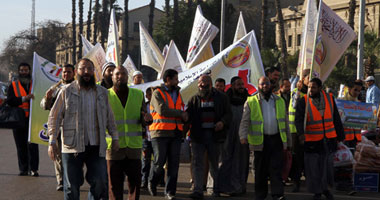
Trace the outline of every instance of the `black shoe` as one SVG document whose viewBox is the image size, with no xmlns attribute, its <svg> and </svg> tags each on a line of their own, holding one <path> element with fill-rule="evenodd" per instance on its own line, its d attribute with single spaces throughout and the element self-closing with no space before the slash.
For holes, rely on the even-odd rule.
<svg viewBox="0 0 380 200">
<path fill-rule="evenodd" d="M 175 195 L 170 194 L 166 194 L 165 197 L 166 199 L 170 200 L 174 200 L 175 199 Z"/>
<path fill-rule="evenodd" d="M 300 190 L 300 183 L 294 183 L 294 185 L 292 191 L 294 193 L 298 193 Z"/>
<path fill-rule="evenodd" d="M 195 192 L 192 193 L 188 196 L 193 199 L 203 199 L 204 198 L 203 194 Z"/>
<path fill-rule="evenodd" d="M 39 175 L 38 171 L 31 171 L 31 176 L 36 177 L 40 176 Z"/>
<path fill-rule="evenodd" d="M 18 176 L 28 176 L 28 172 L 26 171 L 23 171 L 19 172 Z"/>
<path fill-rule="evenodd" d="M 63 191 L 63 186 L 62 185 L 58 185 L 56 188 L 57 191 Z"/>
<path fill-rule="evenodd" d="M 325 195 L 327 200 L 334 200 L 334 197 L 332 193 L 328 190 L 327 190 L 323 192 L 323 195 Z"/>
<path fill-rule="evenodd" d="M 287 199 L 283 196 L 273 196 L 273 200 L 285 200 Z"/>
<path fill-rule="evenodd" d="M 314 194 L 313 199 L 314 200 L 322 200 L 322 195 L 320 194 Z"/>
<path fill-rule="evenodd" d="M 219 192 L 212 192 L 211 196 L 214 197 L 220 197 L 221 196 Z"/>
<path fill-rule="evenodd" d="M 148 183 L 147 189 L 148 187 L 148 192 L 149 192 L 151 196 L 156 196 L 157 195 L 157 191 L 155 186 L 154 188 L 151 184 L 152 183 Z"/>
<path fill-rule="evenodd" d="M 142 183 L 140 188 L 142 189 L 146 189 L 148 185 L 146 182 L 144 182 Z"/>
</svg>

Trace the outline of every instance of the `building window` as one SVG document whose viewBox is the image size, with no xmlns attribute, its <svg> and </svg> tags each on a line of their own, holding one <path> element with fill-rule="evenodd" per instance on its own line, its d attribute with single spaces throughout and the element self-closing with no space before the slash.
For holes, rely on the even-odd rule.
<svg viewBox="0 0 380 200">
<path fill-rule="evenodd" d="M 297 46 L 300 46 L 301 44 L 301 34 L 298 34 L 297 37 Z"/>
<path fill-rule="evenodd" d="M 288 47 L 291 47 L 292 45 L 292 35 L 289 35 L 288 38 Z"/>
<path fill-rule="evenodd" d="M 135 32 L 139 32 L 139 23 L 138 22 L 134 22 L 133 32 L 134 31 Z"/>
</svg>

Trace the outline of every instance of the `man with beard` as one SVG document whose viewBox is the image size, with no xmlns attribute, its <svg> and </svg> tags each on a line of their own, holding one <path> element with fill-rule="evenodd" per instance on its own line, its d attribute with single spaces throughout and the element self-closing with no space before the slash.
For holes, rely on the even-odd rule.
<svg viewBox="0 0 380 200">
<path fill-rule="evenodd" d="M 133 74 L 133 84 L 131 85 L 138 85 L 143 83 L 143 76 L 142 72 L 138 71 L 135 71 Z"/>
<path fill-rule="evenodd" d="M 266 75 L 269 79 L 271 83 L 272 90 L 273 92 L 278 90 L 279 86 L 280 85 L 278 85 L 281 73 L 281 70 L 279 66 L 273 66 L 271 67 L 265 71 Z"/>
<path fill-rule="evenodd" d="M 13 107 L 19 107 L 23 109 L 25 113 L 25 127 L 13 129 L 13 134 L 16 145 L 17 151 L 19 170 L 19 176 L 27 176 L 30 170 L 30 174 L 33 176 L 39 176 L 38 172 L 39 158 L 38 144 L 28 143 L 29 118 L 30 106 L 30 100 L 35 98 L 31 91 L 32 86 L 31 71 L 31 66 L 27 63 L 20 63 L 18 67 L 19 78 L 11 83 L 8 89 L 7 104 Z"/>
<path fill-rule="evenodd" d="M 215 197 L 221 196 L 218 186 L 219 182 L 219 155 L 226 137 L 228 127 L 231 120 L 231 113 L 229 101 L 226 95 L 218 91 L 212 87 L 212 78 L 208 75 L 201 75 L 198 81 L 198 93 L 191 98 L 188 104 L 187 111 L 189 115 L 189 119 L 191 144 L 191 148 L 193 156 L 192 162 L 193 166 L 194 188 L 193 192 L 189 197 L 196 199 L 202 199 L 203 197 L 204 157 L 205 151 L 207 151 L 210 170 L 210 175 L 208 183 L 209 192 Z"/>
<path fill-rule="evenodd" d="M 264 76 L 259 79 L 259 94 L 249 97 L 248 98 L 244 106 L 243 116 L 241 122 L 239 132 L 241 143 L 250 145 L 254 151 L 255 187 L 255 192 L 256 200 L 264 200 L 268 193 L 268 177 L 270 181 L 272 197 L 277 200 L 281 199 L 285 199 L 281 173 L 283 168 L 283 150 L 291 147 L 291 143 L 289 136 L 288 126 L 286 122 L 287 118 L 285 104 L 284 100 L 280 97 L 273 94 L 270 80 Z"/>
<path fill-rule="evenodd" d="M 334 198 L 328 187 L 333 185 L 334 181 L 333 168 L 333 155 L 337 148 L 337 142 L 344 140 L 344 130 L 336 104 L 332 94 L 326 94 L 326 92 L 322 90 L 322 81 L 316 77 L 310 80 L 308 87 L 308 93 L 298 100 L 297 103 L 295 119 L 295 123 L 300 140 L 304 143 L 305 174 L 308 191 L 314 194 L 313 200 L 320 200 L 323 193 L 328 200 L 333 200 Z M 305 114 L 307 108 L 306 125 L 305 122 Z M 309 93 L 309 99 L 307 96 Z"/>
<path fill-rule="evenodd" d="M 163 76 L 164 84 L 153 92 L 150 109 L 153 119 L 153 123 L 149 126 L 149 130 L 151 133 L 154 156 L 153 168 L 149 178 L 148 188 L 149 192 L 154 197 L 157 193 L 156 187 L 164 172 L 163 167 L 168 160 L 167 179 L 165 189 L 165 197 L 168 199 L 173 199 L 175 198 L 178 175 L 181 141 L 183 137 L 182 130 L 183 132 L 183 122 L 188 121 L 188 114 L 182 110 L 184 110 L 184 105 L 178 84 L 178 72 L 172 69 L 169 69 L 165 71 Z"/>
<path fill-rule="evenodd" d="M 84 179 L 83 168 L 85 163 L 87 169 L 85 177 L 90 186 L 88 197 L 90 199 L 108 199 L 107 180 L 107 167 L 105 158 L 107 146 L 106 137 L 106 128 L 107 130 L 107 137 L 112 137 L 112 142 L 111 146 L 114 151 L 117 151 L 119 147 L 118 138 L 118 132 L 116 128 L 114 116 L 107 97 L 108 91 L 103 87 L 95 83 L 94 70 L 94 65 L 91 60 L 84 58 L 77 63 L 77 80 L 62 88 L 50 112 L 48 122 L 48 130 L 49 140 L 48 155 L 54 162 L 57 154 L 57 138 L 61 128 L 62 154 L 62 159 L 64 175 L 64 200 L 80 200 L 80 186 L 83 185 Z"/>
<path fill-rule="evenodd" d="M 115 65 L 113 62 L 106 62 L 102 67 L 102 72 L 103 78 L 100 83 L 99 81 L 98 84 L 99 84 L 107 89 L 111 88 L 113 86 L 112 77 L 113 70 L 114 70 L 116 66 Z"/>
<path fill-rule="evenodd" d="M 292 192 L 299 192 L 301 183 L 302 172 L 304 171 L 304 147 L 303 143 L 300 143 L 299 136 L 295 124 L 296 104 L 297 106 L 298 99 L 302 98 L 307 92 L 307 86 L 309 83 L 309 79 L 310 69 L 305 69 L 302 73 L 302 78 L 298 81 L 297 86 L 291 93 L 291 97 L 288 109 L 289 123 L 289 127 L 292 139 L 293 146 L 292 159 L 292 164 L 290 174 L 290 176 L 294 184 Z"/>
<path fill-rule="evenodd" d="M 108 137 L 106 139 L 108 146 L 106 157 L 109 183 L 109 198 L 112 199 L 123 200 L 124 179 L 126 174 L 128 182 L 128 200 L 138 200 L 140 196 L 141 174 L 141 165 L 142 133 L 142 127 L 153 121 L 151 115 L 146 113 L 146 106 L 143 92 L 140 90 L 128 87 L 128 72 L 124 67 L 120 66 L 114 69 L 112 77 L 113 87 L 109 89 L 108 97 L 112 110 L 114 114 L 119 134 L 119 150 L 115 151 L 111 150 L 112 138 Z"/>
<path fill-rule="evenodd" d="M 44 97 L 41 101 L 40 105 L 43 109 L 47 110 L 51 109 L 62 87 L 74 81 L 75 72 L 74 71 L 74 66 L 70 64 L 66 64 L 62 69 L 62 79 L 56 84 L 49 88 Z M 63 177 L 62 164 L 61 147 L 61 143 L 60 136 L 58 136 L 56 146 L 57 144 L 57 153 L 56 158 L 54 162 L 55 171 L 57 180 L 57 186 L 56 190 L 58 191 L 62 191 L 63 189 Z"/>
<path fill-rule="evenodd" d="M 291 96 L 290 94 L 291 84 L 289 80 L 290 79 L 284 78 L 279 82 L 281 82 L 280 84 L 280 88 L 279 92 L 280 96 L 284 99 L 286 107 L 287 109 L 289 106 Z"/>
<path fill-rule="evenodd" d="M 223 78 L 219 78 L 215 80 L 215 89 L 217 89 L 219 91 L 224 93 L 225 91 L 225 80 Z"/>
<path fill-rule="evenodd" d="M 219 181 L 219 188 L 221 192 L 228 194 L 232 196 L 238 195 L 246 192 L 246 182 L 248 177 L 249 167 L 249 148 L 247 144 L 240 144 L 239 130 L 240 122 L 242 117 L 244 104 L 246 100 L 249 95 L 247 90 L 244 85 L 244 81 L 239 77 L 235 75 L 230 82 L 231 86 L 226 93 L 229 99 L 231 105 L 232 117 L 232 121 L 229 128 L 226 140 L 224 144 L 222 156 L 222 163 L 220 167 L 220 177 L 224 177 L 224 181 Z"/>
</svg>

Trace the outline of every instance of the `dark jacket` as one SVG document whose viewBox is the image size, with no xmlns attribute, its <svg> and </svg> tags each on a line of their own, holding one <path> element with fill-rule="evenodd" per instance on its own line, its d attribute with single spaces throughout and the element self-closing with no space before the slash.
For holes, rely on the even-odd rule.
<svg viewBox="0 0 380 200">
<path fill-rule="evenodd" d="M 327 144 L 331 152 L 336 151 L 337 145 L 337 141 L 343 141 L 345 137 L 344 134 L 344 130 L 338 110 L 335 101 L 334 97 L 333 99 L 333 104 L 334 109 L 333 116 L 333 122 L 335 127 L 336 135 L 337 133 L 337 138 L 327 139 Z M 295 123 L 297 130 L 298 136 L 304 135 L 304 131 L 305 127 L 304 128 L 305 109 L 306 105 L 304 97 L 298 99 L 296 107 L 295 122 Z M 323 140 L 319 141 L 313 142 L 305 142 L 304 145 L 305 151 L 313 153 L 314 152 L 321 152 L 323 149 Z"/>
<path fill-rule="evenodd" d="M 213 131 L 213 138 L 214 142 L 224 142 L 227 134 L 227 130 L 232 119 L 232 114 L 228 97 L 223 93 L 220 92 L 213 88 L 212 89 L 212 98 L 214 99 L 215 119 L 215 123 L 222 121 L 224 126 L 222 130 L 218 132 Z M 201 125 L 202 124 L 201 117 L 201 97 L 197 94 L 192 97 L 188 103 L 188 107 L 186 111 L 187 111 L 189 115 L 189 119 L 188 123 L 191 125 L 190 132 L 190 137 L 192 141 L 197 142 L 202 142 L 201 139 L 202 130 Z"/>
</svg>

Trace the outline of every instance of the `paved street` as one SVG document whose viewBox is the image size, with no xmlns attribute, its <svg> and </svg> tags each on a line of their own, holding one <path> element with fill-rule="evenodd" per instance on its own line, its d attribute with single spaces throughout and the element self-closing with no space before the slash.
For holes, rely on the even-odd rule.
<svg viewBox="0 0 380 200">
<path fill-rule="evenodd" d="M 47 147 L 40 145 L 39 149 L 40 151 L 40 177 L 18 177 L 18 171 L 16 149 L 13 138 L 12 130 L 0 129 L 1 140 L 0 141 L 0 200 L 59 200 L 63 199 L 63 193 L 55 191 L 56 185 L 56 181 L 52 162 L 47 155 Z M 189 190 L 190 186 L 189 182 L 190 176 L 188 164 L 181 164 L 179 180 L 177 190 L 177 195 L 178 199 L 188 199 Z M 351 199 L 366 200 L 371 200 L 380 199 L 380 193 L 358 193 L 354 196 L 348 196 L 343 192 L 335 192 L 336 199 L 341 200 Z M 305 192 L 305 187 L 303 186 L 299 194 L 290 193 L 291 187 L 286 187 L 286 195 L 288 199 L 302 200 L 311 199 L 311 195 Z M 235 200 L 253 199 L 253 178 L 251 173 L 249 177 L 248 193 L 241 197 L 232 197 L 224 196 L 218 199 L 237 199 Z M 163 188 L 158 187 L 158 196 L 152 197 L 148 195 L 147 191 L 143 190 L 141 198 L 143 200 L 147 199 L 148 200 L 163 199 Z M 86 199 L 86 195 L 89 188 L 86 183 L 81 189 L 81 199 Z M 212 199 L 206 196 L 206 199 Z M 125 199 L 127 199 L 127 195 L 125 195 Z"/>
</svg>

